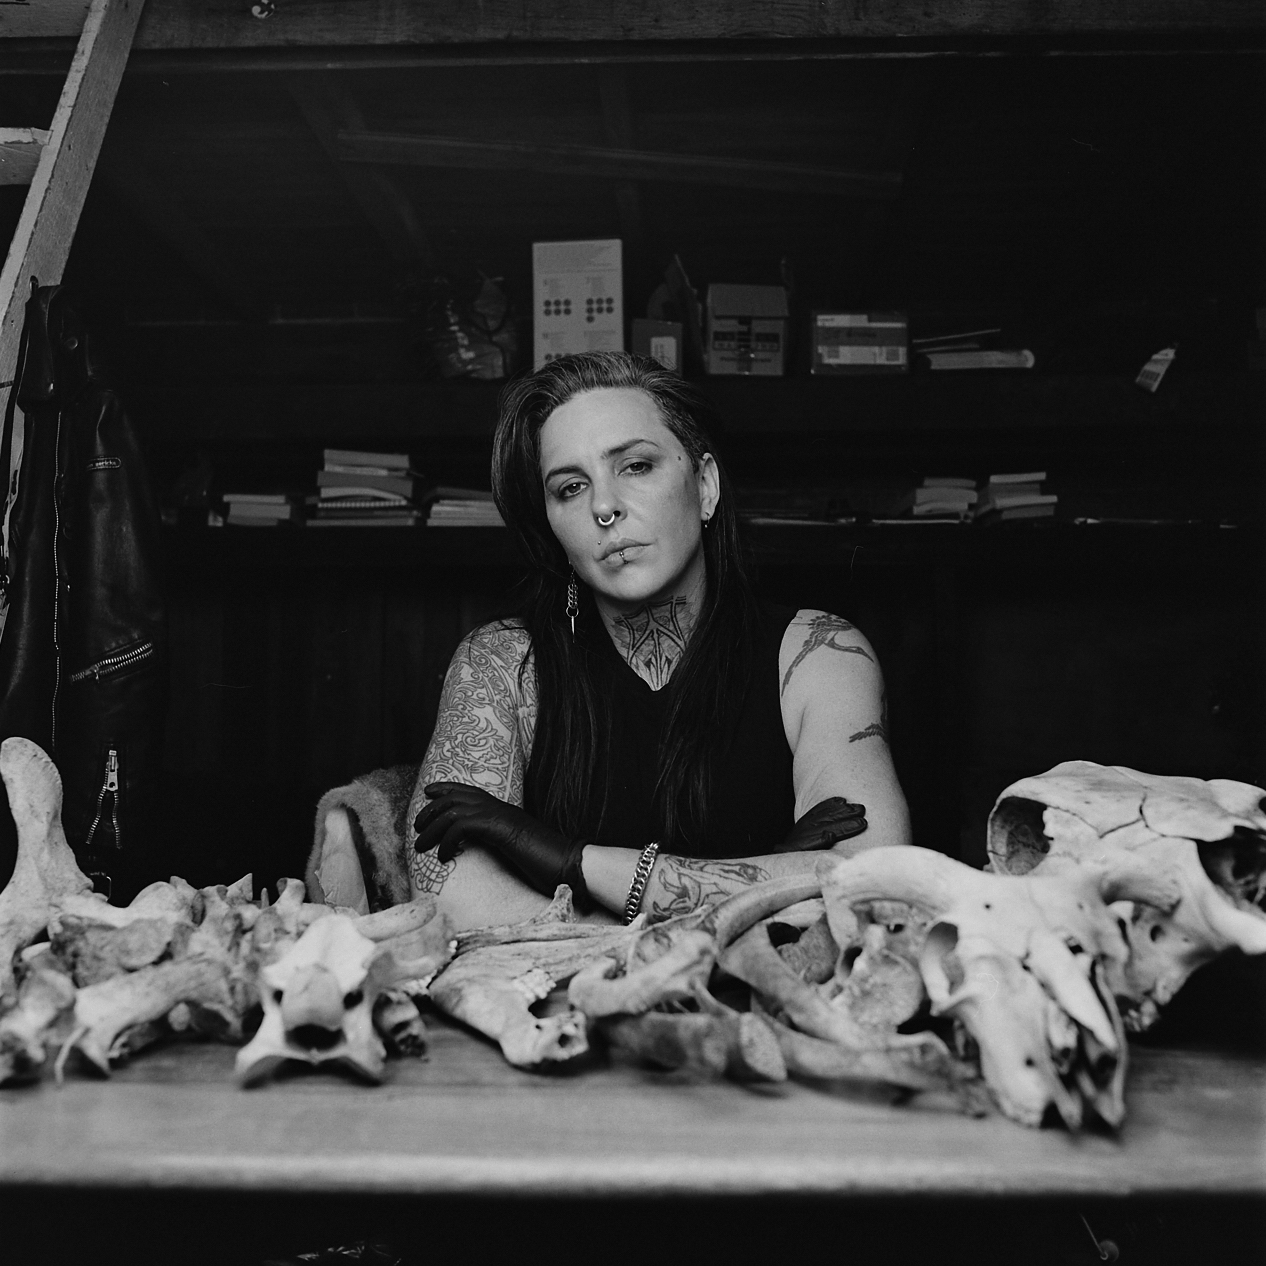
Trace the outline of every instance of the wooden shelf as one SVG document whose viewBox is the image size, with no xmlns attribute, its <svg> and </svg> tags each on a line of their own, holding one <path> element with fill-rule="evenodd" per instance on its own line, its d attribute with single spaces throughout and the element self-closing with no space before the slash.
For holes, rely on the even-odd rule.
<svg viewBox="0 0 1266 1266">
<path fill-rule="evenodd" d="M 1165 570 L 1184 565 L 1233 570 L 1261 556 L 1260 534 L 1247 527 L 1224 528 L 1214 524 L 1129 525 L 1129 524 L 1018 523 L 993 525 L 753 526 L 749 536 L 759 564 L 771 567 L 873 568 L 942 565 L 988 570 L 1014 567 L 1095 570 L 1127 563 L 1134 569 Z M 174 578 L 267 571 L 350 570 L 379 573 L 425 569 L 505 569 L 519 572 L 523 567 L 506 530 L 495 528 L 228 528 L 171 528 L 164 534 L 169 574 Z"/>
</svg>

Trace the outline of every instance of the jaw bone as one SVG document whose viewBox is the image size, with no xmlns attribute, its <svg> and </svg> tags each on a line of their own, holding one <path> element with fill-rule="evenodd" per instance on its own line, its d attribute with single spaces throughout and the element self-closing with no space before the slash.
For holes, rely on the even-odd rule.
<svg viewBox="0 0 1266 1266">
<path fill-rule="evenodd" d="M 0 768 L 18 835 L 17 859 L 11 880 L 0 895 L 0 997 L 10 993 L 14 986 L 13 961 L 15 954 L 33 942 L 46 929 L 55 904 L 64 897 L 91 891 L 92 883 L 79 869 L 61 824 L 62 785 L 54 763 L 36 744 L 24 738 L 12 737 L 0 742 Z"/>
<path fill-rule="evenodd" d="M 1196 968 L 1234 946 L 1248 954 L 1266 953 L 1266 790 L 1245 783 L 1152 775 L 1074 760 L 1011 785 L 1000 796 L 989 818 L 988 841 L 992 869 L 1001 874 L 1050 873 L 1071 860 L 1102 869 L 1111 878 L 1112 899 L 1132 903 L 1123 909 L 1131 954 L 1122 980 L 1113 982 L 1124 1007 L 1127 1028 L 1145 1030 Z"/>
</svg>

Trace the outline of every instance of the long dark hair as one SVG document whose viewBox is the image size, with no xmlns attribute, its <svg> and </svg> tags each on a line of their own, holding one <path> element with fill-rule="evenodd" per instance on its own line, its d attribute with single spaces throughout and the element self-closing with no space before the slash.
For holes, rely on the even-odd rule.
<svg viewBox="0 0 1266 1266">
<path fill-rule="evenodd" d="M 495 501 L 530 568 L 527 596 L 519 613 L 530 635 L 538 692 L 538 717 L 527 781 L 535 793 L 531 807 L 555 828 L 577 835 L 595 771 L 601 736 L 595 638 L 607 636 L 589 590 L 583 584 L 575 640 L 564 612 L 571 564 L 548 523 L 540 462 L 539 434 L 548 415 L 579 393 L 600 388 L 635 388 L 652 397 L 667 427 L 683 446 L 696 472 L 705 453 L 717 455 L 710 435 L 717 418 L 711 402 L 688 383 L 649 358 L 621 352 L 592 352 L 557 358 L 531 375 L 510 383 L 502 394 L 493 447 L 492 478 Z M 689 849 L 706 819 L 710 780 L 749 687 L 759 631 L 758 611 L 745 561 L 732 486 L 719 460 L 720 500 L 702 539 L 707 580 L 703 610 L 667 689 L 671 692 L 658 759 L 654 809 L 663 846 Z"/>
</svg>

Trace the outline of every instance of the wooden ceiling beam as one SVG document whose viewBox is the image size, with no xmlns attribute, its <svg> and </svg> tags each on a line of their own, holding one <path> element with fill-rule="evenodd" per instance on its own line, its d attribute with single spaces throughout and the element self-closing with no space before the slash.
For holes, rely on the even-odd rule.
<svg viewBox="0 0 1266 1266">
<path fill-rule="evenodd" d="M 598 146 L 550 145 L 508 141 L 481 141 L 430 135 L 341 130 L 337 135 L 337 153 L 344 161 L 365 164 L 392 164 L 440 168 L 503 171 L 514 170 L 625 181 L 652 180 L 783 191 L 862 199 L 891 199 L 900 190 L 900 172 L 858 172 L 760 160 L 632 150 Z"/>
<path fill-rule="evenodd" d="M 406 266 L 416 264 L 432 269 L 436 262 L 434 250 L 409 197 L 390 173 L 377 165 L 347 167 L 337 141 L 340 129 L 363 130 L 365 126 L 363 114 L 352 95 L 330 75 L 287 75 L 286 86 L 317 141 L 334 164 L 338 177 L 395 262 Z"/>
<path fill-rule="evenodd" d="M 1223 31 L 1262 31 L 1266 20 L 1260 0 L 1134 0 L 1128 5 L 1092 0 L 1053 0 L 1044 4 L 1019 4 L 1012 0 L 961 0 L 954 4 L 931 5 L 921 0 L 749 0 L 743 3 L 682 5 L 679 0 L 611 0 L 599 6 L 588 0 L 434 0 L 426 4 L 402 4 L 397 0 L 360 0 L 356 3 L 322 4 L 277 0 L 271 16 L 258 20 L 245 0 L 166 0 L 147 11 L 136 36 L 138 48 L 155 49 L 478 44 L 511 42 L 633 40 L 728 40 L 964 38 L 1163 35 Z M 0 37 L 77 36 L 84 14 L 83 0 L 48 0 L 43 4 L 0 6 Z"/>
<path fill-rule="evenodd" d="M 78 7 L 79 43 L 62 91 L 0 274 L 0 381 L 7 384 L 15 375 L 20 334 L 31 283 L 55 284 L 61 281 L 144 0 L 94 0 L 85 17 L 82 4 Z"/>
</svg>

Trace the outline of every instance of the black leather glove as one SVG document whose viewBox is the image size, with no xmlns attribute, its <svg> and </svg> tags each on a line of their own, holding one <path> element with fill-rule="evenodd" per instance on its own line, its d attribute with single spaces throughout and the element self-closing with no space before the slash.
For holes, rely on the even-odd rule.
<svg viewBox="0 0 1266 1266">
<path fill-rule="evenodd" d="M 581 869 L 581 856 L 585 845 L 594 841 L 583 839 L 573 840 L 539 822 L 523 810 L 509 804 L 476 787 L 452 782 L 435 782 L 423 788 L 430 802 L 418 815 L 414 824 L 417 833 L 416 852 L 435 850 L 440 861 L 448 862 L 467 844 L 481 844 L 495 851 L 539 892 L 552 897 L 559 883 L 569 884 L 576 908 L 583 912 L 593 908 Z"/>
<path fill-rule="evenodd" d="M 863 805 L 852 803 L 837 795 L 824 800 L 806 812 L 796 823 L 790 832 L 775 848 L 776 853 L 800 852 L 828 848 L 835 843 L 862 833 L 868 828 Z"/>
</svg>

